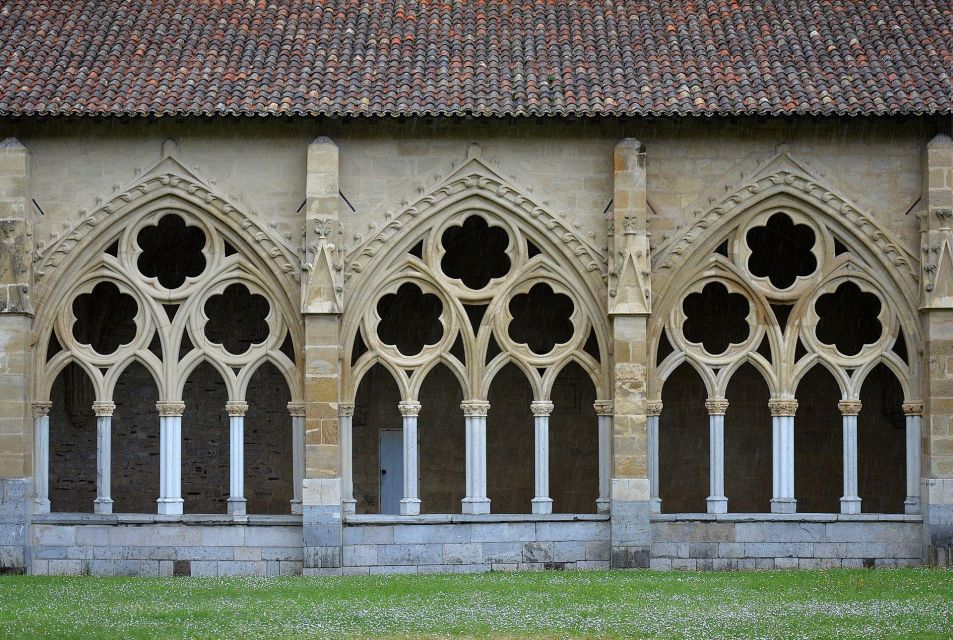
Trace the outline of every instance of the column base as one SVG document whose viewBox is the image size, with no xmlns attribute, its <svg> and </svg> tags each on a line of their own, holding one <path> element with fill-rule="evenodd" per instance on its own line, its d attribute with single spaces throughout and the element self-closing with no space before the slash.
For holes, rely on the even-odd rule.
<svg viewBox="0 0 953 640">
<path fill-rule="evenodd" d="M 356 514 L 356 500 L 352 498 L 353 499 L 346 499 L 342 501 L 343 509 L 343 513 L 346 515 L 352 515 Z"/>
<path fill-rule="evenodd" d="M 796 513 L 796 499 L 792 498 L 776 498 L 771 500 L 771 513 Z"/>
<path fill-rule="evenodd" d="M 50 501 L 47 499 L 34 499 L 33 504 L 33 514 L 46 514 L 50 513 L 51 505 Z"/>
<path fill-rule="evenodd" d="M 227 513 L 231 515 L 245 515 L 247 511 L 247 500 L 244 498 L 229 498 L 227 501 Z"/>
<path fill-rule="evenodd" d="M 108 498 L 98 498 L 94 500 L 94 513 L 101 514 L 112 514 L 112 509 L 113 501 Z"/>
<path fill-rule="evenodd" d="M 596 500 L 597 509 L 597 513 L 602 514 L 606 514 L 610 513 L 610 500 L 607 498 L 600 498 Z"/>
<path fill-rule="evenodd" d="M 400 514 L 403 515 L 415 516 L 420 514 L 421 503 L 420 499 L 412 498 L 405 498 L 400 501 Z"/>
<path fill-rule="evenodd" d="M 711 496 L 706 499 L 707 507 L 707 513 L 714 514 L 722 514 L 727 513 L 728 499 L 724 496 Z"/>
<path fill-rule="evenodd" d="M 291 513 L 294 515 L 300 515 L 303 513 L 302 502 L 301 500 L 296 500 L 294 499 L 290 501 L 291 507 Z"/>
<path fill-rule="evenodd" d="M 650 513 L 659 514 L 661 513 L 661 506 L 662 502 L 660 498 L 656 497 L 654 498 L 650 498 L 649 503 L 650 509 Z"/>
<path fill-rule="evenodd" d="M 907 497 L 904 503 L 904 513 L 910 515 L 918 515 L 922 513 L 921 503 L 919 497 Z"/>
<path fill-rule="evenodd" d="M 550 498 L 545 498 L 537 497 L 532 500 L 532 514 L 551 514 L 552 510 L 553 500 Z"/>
<path fill-rule="evenodd" d="M 161 515 L 183 515 L 184 501 L 182 498 L 161 498 L 157 500 L 158 510 L 157 508 L 157 513 Z"/>
<path fill-rule="evenodd" d="M 861 514 L 861 498 L 854 496 L 845 496 L 840 499 L 841 509 L 841 514 Z"/>
<path fill-rule="evenodd" d="M 489 514 L 491 502 L 489 498 L 464 498 L 462 501 L 462 513 L 467 514 Z"/>
</svg>

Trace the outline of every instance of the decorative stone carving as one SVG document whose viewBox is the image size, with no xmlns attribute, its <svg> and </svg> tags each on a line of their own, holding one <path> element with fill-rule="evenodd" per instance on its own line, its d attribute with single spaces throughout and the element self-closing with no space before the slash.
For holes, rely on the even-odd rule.
<svg viewBox="0 0 953 640">
<path fill-rule="evenodd" d="M 36 401 L 32 403 L 32 412 L 34 417 L 43 417 L 48 416 L 52 407 L 52 402 L 48 401 Z"/>
<path fill-rule="evenodd" d="M 355 405 L 352 403 L 339 403 L 338 408 L 338 413 L 339 417 L 348 417 L 354 415 Z"/>
<path fill-rule="evenodd" d="M 646 414 L 650 416 L 660 416 L 663 409 L 663 405 L 662 401 L 659 400 L 655 401 L 646 401 Z"/>
<path fill-rule="evenodd" d="M 923 402 L 911 401 L 902 403 L 902 409 L 905 416 L 922 416 L 924 407 Z"/>
<path fill-rule="evenodd" d="M 614 409 L 614 403 L 609 400 L 597 400 L 593 405 L 597 416 L 612 416 Z"/>
<path fill-rule="evenodd" d="M 463 401 L 460 406 L 463 412 L 465 417 L 483 417 L 487 416 L 490 408 L 490 403 L 485 401 L 473 400 Z"/>
<path fill-rule="evenodd" d="M 531 404 L 531 411 L 534 417 L 547 416 L 551 415 L 555 405 L 550 401 L 533 401 Z"/>
<path fill-rule="evenodd" d="M 795 416 L 798 406 L 798 401 L 793 399 L 785 399 L 773 398 L 768 401 L 769 410 L 772 417 L 787 416 Z"/>
<path fill-rule="evenodd" d="M 411 401 L 402 401 L 397 404 L 402 417 L 414 417 L 418 416 L 421 409 L 421 405 L 419 402 Z"/>
<path fill-rule="evenodd" d="M 706 409 L 710 415 L 725 415 L 729 404 L 727 400 L 723 398 L 710 398 L 705 401 Z"/>
<path fill-rule="evenodd" d="M 94 401 L 92 407 L 94 412 L 97 417 L 111 417 L 115 410 L 116 404 L 110 401 Z"/>
<path fill-rule="evenodd" d="M 862 403 L 858 400 L 846 400 L 838 402 L 837 406 L 843 416 L 855 416 L 859 414 L 862 408 Z"/>
<path fill-rule="evenodd" d="M 160 417 L 180 417 L 183 415 L 185 408 L 185 403 L 180 401 L 159 401 L 155 404 Z"/>
<path fill-rule="evenodd" d="M 225 406 L 228 417 L 244 417 L 246 414 L 249 407 L 248 403 L 244 401 L 227 401 Z"/>
</svg>

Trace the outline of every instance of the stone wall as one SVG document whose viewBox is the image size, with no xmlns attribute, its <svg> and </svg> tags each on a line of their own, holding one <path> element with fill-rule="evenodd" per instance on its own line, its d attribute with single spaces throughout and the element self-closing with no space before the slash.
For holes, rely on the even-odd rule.
<svg viewBox="0 0 953 640">
<path fill-rule="evenodd" d="M 372 516 L 350 517 L 344 527 L 343 574 L 474 572 L 518 570 L 605 569 L 609 567 L 609 524 L 607 516 L 460 516 L 405 518 L 399 523 Z"/>
<path fill-rule="evenodd" d="M 737 514 L 718 515 L 665 515 L 653 517 L 650 568 L 658 570 L 705 570 L 808 569 L 912 566 L 921 564 L 922 516 L 880 515 L 801 514 L 764 516 Z"/>
<path fill-rule="evenodd" d="M 31 481 L 26 479 L 0 479 L 0 574 L 7 572 L 19 573 L 25 571 L 29 563 L 30 545 L 29 541 L 31 496 L 32 490 Z"/>
<path fill-rule="evenodd" d="M 32 572 L 36 574 L 152 576 L 188 575 L 195 576 L 271 576 L 300 574 L 302 569 L 302 535 L 300 516 L 249 516 L 246 523 L 238 523 L 227 517 L 203 516 L 187 516 L 183 518 L 138 515 L 36 516 L 33 526 L 33 555 Z"/>
</svg>

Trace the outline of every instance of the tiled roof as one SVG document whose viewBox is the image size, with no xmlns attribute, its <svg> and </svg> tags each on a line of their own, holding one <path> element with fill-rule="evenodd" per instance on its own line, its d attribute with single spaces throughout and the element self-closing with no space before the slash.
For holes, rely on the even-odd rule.
<svg viewBox="0 0 953 640">
<path fill-rule="evenodd" d="M 0 114 L 161 115 L 233 114 L 238 115 L 482 115 L 845 114 L 950 113 L 953 96 L 953 0 L 522 0 L 500 1 L 482 0 L 0 0 Z"/>
</svg>

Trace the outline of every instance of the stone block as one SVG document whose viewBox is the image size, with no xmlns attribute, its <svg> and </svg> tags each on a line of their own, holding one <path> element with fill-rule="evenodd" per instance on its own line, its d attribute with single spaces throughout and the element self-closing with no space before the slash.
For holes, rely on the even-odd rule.
<svg viewBox="0 0 953 640">
<path fill-rule="evenodd" d="M 237 547 L 245 545 L 245 533 L 246 527 L 238 526 L 223 526 L 219 527 L 201 527 L 201 546 L 217 546 Z"/>
<path fill-rule="evenodd" d="M 252 562 L 230 561 L 218 561 L 218 576 L 266 576 L 266 563 L 263 561 Z"/>
<path fill-rule="evenodd" d="M 710 571 L 714 570 L 714 559 L 707 559 L 701 558 L 696 560 L 696 571 Z"/>
<path fill-rule="evenodd" d="M 308 547 L 329 547 L 340 546 L 342 542 L 342 528 L 338 525 L 311 525 L 305 524 L 302 529 L 303 535 L 303 546 Z"/>
<path fill-rule="evenodd" d="M 75 530 L 75 541 L 76 545 L 98 546 L 102 546 L 110 544 L 109 539 L 109 527 L 101 526 L 78 526 Z"/>
<path fill-rule="evenodd" d="M 317 568 L 304 566 L 302 570 L 302 576 L 321 577 L 338 576 L 343 575 L 343 569 L 339 567 L 335 568 Z"/>
<path fill-rule="evenodd" d="M 239 561 L 262 561 L 262 551 L 261 547 L 245 546 L 243 547 L 235 547 L 233 550 L 234 560 Z"/>
<path fill-rule="evenodd" d="M 607 522 L 584 522 L 536 522 L 536 540 L 543 541 L 564 541 L 609 540 L 609 527 Z"/>
<path fill-rule="evenodd" d="M 864 568 L 864 560 L 857 558 L 846 558 L 841 560 L 841 567 L 846 568 Z"/>
<path fill-rule="evenodd" d="M 261 551 L 262 555 L 262 559 L 268 561 L 272 560 L 279 561 L 294 561 L 301 562 L 303 559 L 303 551 L 301 547 L 262 547 Z"/>
<path fill-rule="evenodd" d="M 33 544 L 37 546 L 73 546 L 76 544 L 75 531 L 75 527 L 71 526 L 38 524 L 33 526 Z M 0 528 L 1 533 L 4 528 Z"/>
<path fill-rule="evenodd" d="M 79 560 L 62 560 L 52 559 L 48 561 L 48 575 L 83 575 L 90 573 L 90 568 L 86 562 Z"/>
<path fill-rule="evenodd" d="M 173 571 L 174 561 L 170 560 L 163 560 L 159 562 L 159 577 L 170 577 L 173 575 Z"/>
<path fill-rule="evenodd" d="M 377 545 L 345 545 L 342 550 L 343 556 L 343 566 L 369 566 L 377 564 L 378 558 Z"/>
<path fill-rule="evenodd" d="M 573 568 L 580 570 L 607 570 L 611 567 L 609 561 L 589 560 L 581 561 L 575 563 Z"/>
<path fill-rule="evenodd" d="M 692 571 L 696 570 L 697 566 L 697 561 L 694 559 L 671 559 L 671 566 L 672 570 L 676 570 L 685 571 L 685 570 Z"/>
<path fill-rule="evenodd" d="M 690 543 L 688 557 L 698 559 L 712 559 L 718 556 L 718 543 Z"/>
<path fill-rule="evenodd" d="M 249 546 L 272 547 L 301 547 L 303 543 L 302 529 L 298 527 L 270 526 L 247 526 L 244 532 L 244 545 Z"/>
<path fill-rule="evenodd" d="M 765 542 L 823 542 L 826 537 L 826 525 L 822 523 L 790 522 L 767 522 L 761 524 Z"/>
<path fill-rule="evenodd" d="M 522 562 L 538 563 L 553 562 L 553 544 L 550 542 L 527 542 L 523 544 L 522 557 Z"/>
<path fill-rule="evenodd" d="M 431 544 L 389 545 L 378 545 L 378 563 L 382 565 L 389 565 L 402 566 L 426 564 L 443 564 L 443 545 L 436 543 Z"/>
<path fill-rule="evenodd" d="M 656 558 L 654 557 L 650 559 L 649 569 L 659 571 L 667 571 L 672 570 L 672 560 L 669 558 Z"/>
<path fill-rule="evenodd" d="M 280 565 L 279 561 L 271 560 L 265 562 L 265 572 L 266 577 L 275 577 L 279 576 Z"/>
<path fill-rule="evenodd" d="M 443 564 L 458 565 L 475 564 L 483 562 L 483 558 L 482 551 L 484 546 L 480 543 L 464 543 L 460 544 L 443 544 Z"/>
<path fill-rule="evenodd" d="M 658 557 L 660 558 L 665 557 L 669 558 L 678 556 L 677 551 L 678 547 L 677 543 L 671 542 L 654 542 L 651 544 L 652 556 L 654 558 Z"/>
<path fill-rule="evenodd" d="M 813 545 L 810 543 L 745 543 L 745 555 L 748 557 L 760 558 L 805 557 L 813 557 Z"/>
<path fill-rule="evenodd" d="M 738 559 L 732 558 L 716 558 L 712 560 L 712 569 L 716 571 L 734 571 L 738 570 Z"/>
<path fill-rule="evenodd" d="M 482 544 L 482 554 L 484 561 L 496 564 L 505 564 L 518 563 L 522 561 L 522 543 L 518 542 L 486 542 Z"/>
<path fill-rule="evenodd" d="M 369 567 L 369 575 L 404 574 L 417 574 L 417 566 L 413 565 L 380 565 L 378 566 Z"/>
<path fill-rule="evenodd" d="M 63 546 L 33 546 L 33 558 L 48 560 L 51 559 L 67 559 L 67 554 L 69 547 Z"/>
<path fill-rule="evenodd" d="M 91 547 L 81 546 L 66 547 L 66 557 L 70 559 L 91 560 L 93 555 Z"/>
<path fill-rule="evenodd" d="M 718 557 L 725 558 L 745 558 L 745 544 L 736 542 L 737 543 L 718 543 Z"/>
<path fill-rule="evenodd" d="M 468 573 L 482 573 L 489 572 L 491 565 L 489 564 L 478 563 L 476 564 L 467 564 L 453 565 L 452 568 L 453 573 L 463 574 Z"/>
<path fill-rule="evenodd" d="M 453 572 L 454 565 L 442 564 L 435 564 L 433 565 L 421 565 L 417 567 L 417 574 L 448 574 Z"/>
<path fill-rule="evenodd" d="M 762 542 L 766 541 L 764 527 L 764 523 L 756 523 L 740 522 L 735 524 L 735 541 L 740 543 L 757 542 Z"/>
<path fill-rule="evenodd" d="M 556 541 L 552 543 L 553 562 L 574 562 L 586 559 L 586 542 L 575 540 L 569 541 Z"/>
<path fill-rule="evenodd" d="M 341 572 L 342 570 L 342 575 L 346 575 L 350 576 L 355 575 L 368 575 L 370 567 L 364 566 L 343 566 Z"/>
<path fill-rule="evenodd" d="M 755 561 L 755 570 L 771 570 L 775 569 L 775 558 L 756 558 Z"/>
<path fill-rule="evenodd" d="M 589 541 L 585 542 L 585 560 L 590 561 L 608 562 L 610 558 L 610 544 L 608 540 L 603 541 Z"/>
<path fill-rule="evenodd" d="M 304 547 L 303 552 L 303 558 L 304 566 L 309 569 L 325 569 L 340 568 L 342 564 L 342 556 L 341 547 L 337 546 L 331 547 Z"/>
<path fill-rule="evenodd" d="M 611 551 L 610 561 L 612 568 L 623 569 L 648 568 L 649 564 L 650 552 L 649 546 L 622 546 L 612 545 Z"/>
<path fill-rule="evenodd" d="M 219 561 L 191 561 L 191 577 L 214 577 L 218 575 Z"/>
<path fill-rule="evenodd" d="M 516 523 L 501 523 L 471 524 L 470 542 L 510 542 L 514 541 L 525 542 L 536 540 L 536 532 L 534 522 L 520 522 Z"/>
<path fill-rule="evenodd" d="M 775 568 L 780 570 L 784 570 L 797 569 L 799 566 L 800 559 L 796 558 L 786 557 L 779 557 L 775 559 Z"/>
<path fill-rule="evenodd" d="M 900 558 L 911 558 L 919 560 L 922 554 L 922 545 L 918 542 L 913 543 L 887 543 L 885 549 L 885 554 L 887 557 Z"/>
<path fill-rule="evenodd" d="M 519 563 L 492 563 L 491 566 L 491 571 L 496 572 L 507 572 L 518 571 L 520 567 Z"/>
<path fill-rule="evenodd" d="M 422 524 L 407 524 L 394 526 L 394 544 L 460 543 L 470 543 L 470 527 L 451 524 L 426 525 Z"/>
</svg>

